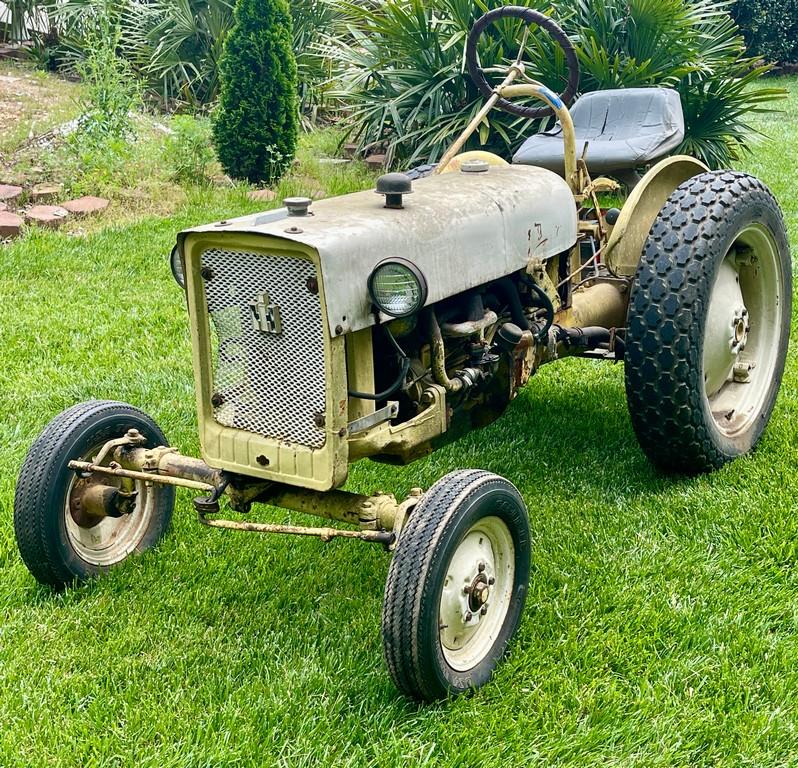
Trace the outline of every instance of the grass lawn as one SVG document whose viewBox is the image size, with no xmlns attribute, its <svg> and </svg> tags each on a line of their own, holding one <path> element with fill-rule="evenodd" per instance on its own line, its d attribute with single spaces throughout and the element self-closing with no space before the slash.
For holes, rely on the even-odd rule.
<svg viewBox="0 0 798 768">
<path fill-rule="evenodd" d="M 419 707 L 398 697 L 382 665 L 378 618 L 389 558 L 378 548 L 355 542 L 249 536 L 200 528 L 187 492 L 180 492 L 173 530 L 157 551 L 135 559 L 101 580 L 57 596 L 36 584 L 18 558 L 11 527 L 15 476 L 30 443 L 50 418 L 76 401 L 95 397 L 125 400 L 152 412 L 174 444 L 186 452 L 198 451 L 187 326 L 182 298 L 165 263 L 176 230 L 258 207 L 235 191 L 192 193 L 177 215 L 111 226 L 85 237 L 34 233 L 0 252 L 0 570 L 0 766 L 126 766 L 372 765 L 517 766 L 783 766 L 798 765 L 798 518 L 794 515 L 798 360 L 791 351 L 781 398 L 759 451 L 711 476 L 689 479 L 662 478 L 649 466 L 636 444 L 625 406 L 622 367 L 573 360 L 543 369 L 501 421 L 409 467 L 396 469 L 365 462 L 353 466 L 348 488 L 369 493 L 377 487 L 402 493 L 462 466 L 498 471 L 518 485 L 528 505 L 534 533 L 533 571 L 527 609 L 511 655 L 488 687 L 452 703 Z M 798 204 L 793 147 L 798 140 L 798 80 L 784 80 L 792 92 L 783 115 L 762 117 L 758 124 L 777 140 L 761 143 L 742 166 L 762 176 L 783 203 L 794 245 L 798 242 Z M 328 192 L 366 180 L 327 172 Z"/>
</svg>

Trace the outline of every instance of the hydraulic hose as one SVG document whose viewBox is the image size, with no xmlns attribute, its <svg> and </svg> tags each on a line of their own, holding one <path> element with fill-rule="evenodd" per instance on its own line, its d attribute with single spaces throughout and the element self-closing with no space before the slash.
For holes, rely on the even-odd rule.
<svg viewBox="0 0 798 768">
<path fill-rule="evenodd" d="M 549 331 L 553 324 L 555 316 L 555 311 L 551 300 L 544 290 L 534 282 L 529 282 L 530 286 L 540 300 L 541 306 L 546 312 L 546 321 L 543 327 L 535 333 L 535 337 L 538 342 L 544 342 L 548 337 Z"/>
<path fill-rule="evenodd" d="M 348 390 L 349 397 L 360 399 L 375 401 L 379 401 L 386 400 L 400 389 L 404 383 L 410 368 L 411 363 L 410 359 L 402 349 L 387 326 L 381 326 L 401 359 L 400 372 L 396 380 L 392 383 L 390 387 L 383 392 L 374 394 Z"/>
</svg>

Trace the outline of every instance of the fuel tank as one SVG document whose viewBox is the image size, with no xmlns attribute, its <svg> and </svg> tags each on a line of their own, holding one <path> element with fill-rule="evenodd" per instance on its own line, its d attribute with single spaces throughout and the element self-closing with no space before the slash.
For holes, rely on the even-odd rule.
<svg viewBox="0 0 798 768">
<path fill-rule="evenodd" d="M 327 322 L 340 335 L 366 328 L 378 322 L 367 289 L 367 278 L 376 265 L 388 257 L 401 257 L 414 263 L 424 275 L 428 285 L 427 305 L 527 267 L 530 258 L 548 259 L 571 248 L 577 240 L 577 213 L 572 193 L 561 176 L 539 167 L 511 166 L 490 168 L 485 172 L 456 172 L 427 177 L 414 182 L 411 194 L 404 195 L 401 209 L 386 208 L 384 198 L 370 190 L 314 202 L 306 216 L 289 216 L 286 209 L 251 215 L 184 231 L 178 239 L 179 246 L 194 233 L 213 231 L 217 237 L 226 232 L 262 235 L 306 245 L 318 253 L 326 300 Z"/>
</svg>

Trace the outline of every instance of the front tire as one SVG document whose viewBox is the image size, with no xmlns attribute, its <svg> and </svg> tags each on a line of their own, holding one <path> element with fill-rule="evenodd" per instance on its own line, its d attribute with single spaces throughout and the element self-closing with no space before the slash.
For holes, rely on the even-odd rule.
<svg viewBox="0 0 798 768">
<path fill-rule="evenodd" d="M 453 472 L 438 481 L 425 495 L 412 512 L 400 536 L 388 573 L 382 616 L 384 654 L 391 677 L 400 691 L 413 698 L 430 701 L 481 687 L 490 679 L 518 626 L 528 588 L 530 561 L 530 538 L 527 511 L 518 491 L 509 481 L 485 471 L 465 470 Z"/>
<path fill-rule="evenodd" d="M 713 470 L 753 449 L 770 419 L 784 370 L 791 322 L 791 265 L 784 220 L 775 198 L 761 181 L 743 173 L 725 171 L 700 174 L 677 188 L 659 213 L 650 231 L 632 289 L 628 314 L 625 375 L 628 407 L 638 442 L 651 461 L 661 469 L 693 474 Z"/>
<path fill-rule="evenodd" d="M 19 474 L 14 500 L 14 525 L 17 545 L 25 565 L 40 583 L 61 589 L 76 581 L 87 580 L 122 562 L 131 555 L 153 548 L 168 530 L 173 511 L 175 495 L 174 487 L 135 482 L 136 499 L 133 511 L 120 517 L 86 520 L 74 511 L 73 492 L 80 480 L 67 464 L 72 460 L 92 460 L 107 441 L 122 437 L 131 429 L 137 429 L 146 440 L 146 447 L 169 445 L 158 425 L 145 413 L 129 405 L 110 401 L 89 401 L 70 408 L 54 418 L 30 448 Z M 125 480 L 105 477 L 103 482 L 121 487 Z"/>
</svg>

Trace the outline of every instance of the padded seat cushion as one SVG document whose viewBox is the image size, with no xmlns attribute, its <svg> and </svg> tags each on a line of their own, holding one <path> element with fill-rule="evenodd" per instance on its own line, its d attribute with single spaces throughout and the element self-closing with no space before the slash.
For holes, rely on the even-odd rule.
<svg viewBox="0 0 798 768">
<path fill-rule="evenodd" d="M 570 111 L 574 123 L 577 142 L 577 153 L 581 155 L 585 142 L 589 142 L 587 157 L 587 165 L 590 172 L 596 174 L 633 169 L 657 161 L 677 148 L 684 139 L 685 132 L 684 119 L 679 94 L 674 90 L 666 88 L 631 88 L 586 93 L 575 102 Z M 564 171 L 564 144 L 559 121 L 551 130 L 529 137 L 512 158 L 514 163 L 543 167 L 563 175 Z"/>
</svg>

